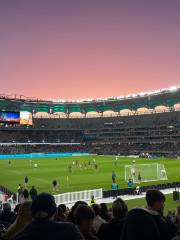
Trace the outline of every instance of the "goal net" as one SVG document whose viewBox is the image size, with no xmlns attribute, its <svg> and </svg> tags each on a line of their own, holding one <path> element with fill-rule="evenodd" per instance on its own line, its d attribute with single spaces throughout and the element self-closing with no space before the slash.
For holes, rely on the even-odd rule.
<svg viewBox="0 0 180 240">
<path fill-rule="evenodd" d="M 132 179 L 134 183 L 145 182 L 151 181 L 166 180 L 168 179 L 167 176 L 165 168 L 163 164 L 155 163 L 151 163 L 153 164 L 139 164 L 125 165 L 125 181 L 128 181 L 128 179 Z"/>
</svg>

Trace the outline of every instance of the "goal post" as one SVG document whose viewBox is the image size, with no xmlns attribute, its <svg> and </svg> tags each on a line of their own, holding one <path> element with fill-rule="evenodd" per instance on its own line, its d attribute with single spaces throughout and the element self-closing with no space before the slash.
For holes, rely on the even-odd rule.
<svg viewBox="0 0 180 240">
<path fill-rule="evenodd" d="M 164 164 L 154 163 L 150 164 L 137 164 L 125 165 L 125 181 L 128 181 L 128 179 L 132 179 L 134 183 L 144 182 L 155 181 L 163 180 L 167 180 L 167 174 L 165 169 Z"/>
</svg>

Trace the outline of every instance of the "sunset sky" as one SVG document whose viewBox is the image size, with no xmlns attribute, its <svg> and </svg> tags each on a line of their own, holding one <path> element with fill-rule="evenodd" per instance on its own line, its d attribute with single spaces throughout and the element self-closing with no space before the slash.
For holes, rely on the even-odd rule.
<svg viewBox="0 0 180 240">
<path fill-rule="evenodd" d="M 180 84 L 180 0 L 57 0 L 0 0 L 0 94 L 16 94 L 47 99 L 73 99 L 106 97 L 123 95 L 162 88 Z"/>
</svg>

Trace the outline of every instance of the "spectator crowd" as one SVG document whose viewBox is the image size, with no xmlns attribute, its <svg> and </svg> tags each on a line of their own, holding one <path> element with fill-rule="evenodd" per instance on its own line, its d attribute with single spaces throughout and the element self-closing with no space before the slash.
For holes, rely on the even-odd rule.
<svg viewBox="0 0 180 240">
<path fill-rule="evenodd" d="M 70 210 L 65 204 L 56 205 L 54 197 L 47 193 L 40 193 L 29 200 L 29 195 L 27 191 L 23 192 L 24 197 L 20 204 L 16 205 L 15 209 L 12 211 L 9 203 L 4 203 L 0 215 L 0 239 L 13 240 L 34 240 L 38 239 L 49 240 L 102 240 L 169 240 L 180 240 L 180 208 L 178 208 L 176 213 L 169 212 L 165 217 L 163 212 L 165 204 L 165 195 L 161 192 L 157 190 L 148 190 L 146 193 L 146 199 L 147 207 L 137 208 L 129 210 L 125 202 L 120 198 L 116 198 L 109 209 L 105 203 L 97 204 L 94 198 L 92 198 L 88 205 L 86 202 L 80 201 L 76 202 Z"/>
</svg>

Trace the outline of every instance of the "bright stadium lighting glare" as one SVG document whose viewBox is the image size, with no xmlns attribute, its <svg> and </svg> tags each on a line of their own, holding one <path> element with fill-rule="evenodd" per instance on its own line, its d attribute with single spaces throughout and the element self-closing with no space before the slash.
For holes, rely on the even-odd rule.
<svg viewBox="0 0 180 240">
<path fill-rule="evenodd" d="M 177 87 L 175 86 L 173 86 L 169 88 L 169 92 L 170 90 L 172 92 L 177 90 Z"/>
<path fill-rule="evenodd" d="M 143 96 L 147 93 L 143 92 L 142 92 L 138 95 Z"/>
</svg>

